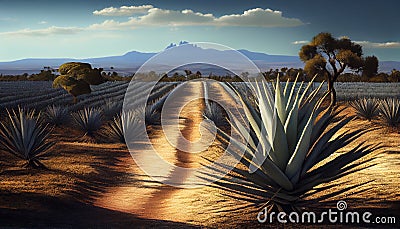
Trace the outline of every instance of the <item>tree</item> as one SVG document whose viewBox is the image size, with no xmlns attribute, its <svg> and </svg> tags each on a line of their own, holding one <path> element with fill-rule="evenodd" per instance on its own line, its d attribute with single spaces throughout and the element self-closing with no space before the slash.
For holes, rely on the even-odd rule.
<svg viewBox="0 0 400 229">
<path fill-rule="evenodd" d="M 286 76 L 286 74 L 288 70 L 288 68 L 286 67 L 282 67 L 284 68 L 280 68 L 282 69 L 280 70 L 283 76 Z"/>
<path fill-rule="evenodd" d="M 91 90 L 90 85 L 98 85 L 103 83 L 107 80 L 103 77 L 101 73 L 103 69 L 102 68 L 98 69 L 96 68 L 92 69 L 91 65 L 87 63 L 73 62 L 68 62 L 70 63 L 65 63 L 59 67 L 59 71 L 61 75 L 56 78 L 53 82 L 53 87 L 56 88 L 62 87 L 75 98 L 73 100 L 75 104 L 77 101 L 77 96 L 85 94 L 90 94 Z"/>
<path fill-rule="evenodd" d="M 362 76 L 368 78 L 374 76 L 378 73 L 379 63 L 378 58 L 375 56 L 367 56 L 364 61 L 364 65 L 362 71 Z"/>
<path fill-rule="evenodd" d="M 56 75 L 55 75 L 50 67 L 44 67 L 45 70 L 41 70 L 41 72 L 37 74 L 33 74 L 27 78 L 29 78 L 29 80 L 42 81 L 50 81 L 55 79 Z"/>
<path fill-rule="evenodd" d="M 189 77 L 192 73 L 192 71 L 188 70 L 184 70 L 184 71 L 186 75 L 186 77 Z"/>
<path fill-rule="evenodd" d="M 196 74 L 199 78 L 202 77 L 202 73 L 198 70 L 196 73 Z"/>
<path fill-rule="evenodd" d="M 316 74 L 320 74 L 327 78 L 328 84 L 328 91 L 330 94 L 330 106 L 333 107 L 336 103 L 336 92 L 334 88 L 334 83 L 342 72 L 343 73 L 346 69 L 357 71 L 362 69 L 364 62 L 362 58 L 363 53 L 361 46 L 353 42 L 349 38 L 345 37 L 337 39 L 333 37 L 330 33 L 320 33 L 314 37 L 310 43 L 303 46 L 302 47 L 299 53 L 299 57 L 305 64 L 304 70 L 309 74 L 313 75 Z"/>
<path fill-rule="evenodd" d="M 393 69 L 390 74 L 389 77 L 388 76 L 390 82 L 400 82 L 400 71 L 395 69 Z"/>
</svg>

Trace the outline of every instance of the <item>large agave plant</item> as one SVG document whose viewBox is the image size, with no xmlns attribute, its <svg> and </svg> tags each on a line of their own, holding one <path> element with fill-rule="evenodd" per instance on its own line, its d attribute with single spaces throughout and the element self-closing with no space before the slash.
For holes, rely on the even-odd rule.
<svg viewBox="0 0 400 229">
<path fill-rule="evenodd" d="M 382 100 L 380 106 L 379 111 L 380 109 L 380 118 L 387 126 L 394 127 L 398 126 L 400 122 L 400 100 L 394 98 L 390 98 L 388 99 Z"/>
<path fill-rule="evenodd" d="M 51 105 L 52 106 L 48 106 L 45 113 L 45 118 L 48 123 L 53 125 L 55 126 L 59 126 L 64 124 L 68 122 L 70 117 L 69 114 L 69 112 L 67 108 L 61 106 Z"/>
<path fill-rule="evenodd" d="M 135 131 L 140 127 L 140 122 L 139 120 L 135 118 L 136 114 L 136 112 L 132 111 L 123 111 L 122 113 L 117 115 L 113 119 L 108 125 L 106 128 L 107 134 L 113 138 L 121 142 L 122 143 L 126 143 L 125 137 L 124 134 L 124 130 L 129 131 L 130 135 L 133 134 L 139 131 Z"/>
<path fill-rule="evenodd" d="M 223 131 L 219 129 L 219 135 L 222 141 L 230 142 L 233 148 L 228 148 L 230 153 L 240 159 L 243 166 L 238 166 L 227 176 L 215 183 L 216 187 L 235 193 L 248 203 L 244 207 L 251 205 L 260 207 L 265 205 L 270 210 L 289 211 L 298 210 L 299 205 L 305 197 L 325 191 L 332 185 L 318 186 L 340 178 L 360 169 L 360 165 L 368 161 L 356 161 L 379 147 L 376 146 L 359 145 L 345 153 L 335 154 L 341 149 L 367 131 L 360 129 L 337 134 L 339 130 L 354 118 L 352 117 L 337 117 L 340 111 L 322 110 L 321 106 L 324 96 L 320 97 L 319 92 L 322 85 L 315 90 L 311 90 L 311 82 L 304 88 L 302 82 L 300 88 L 296 91 L 296 81 L 292 86 L 288 83 L 282 89 L 279 79 L 274 88 L 274 101 L 267 96 L 269 92 L 267 83 L 254 83 L 254 90 L 258 100 L 258 107 L 252 107 L 246 99 L 233 88 L 229 92 L 239 97 L 243 105 L 245 117 L 236 117 L 232 122 L 232 128 L 240 133 L 241 137 L 247 139 L 247 145 L 231 137 Z M 319 201 L 346 190 L 341 190 L 333 193 L 323 194 L 313 200 Z M 249 126 L 248 131 L 237 119 L 249 120 Z M 222 172 L 222 168 L 211 168 L 218 172 Z M 245 153 L 241 157 L 241 152 Z"/>
<path fill-rule="evenodd" d="M 35 111 L 30 111 L 19 108 L 17 110 L 7 111 L 7 117 L 5 121 L 0 123 L 0 145 L 1 149 L 18 157 L 26 161 L 24 165 L 26 167 L 45 167 L 40 161 L 41 157 L 48 152 L 51 147 L 55 144 L 49 137 L 51 131 L 44 125 L 39 116 L 35 114 Z"/>
<path fill-rule="evenodd" d="M 357 116 L 362 119 L 366 119 L 366 120 L 370 121 L 379 115 L 379 100 L 371 98 L 361 98 L 363 99 L 358 99 L 350 102 L 349 104 L 355 109 L 356 113 Z"/>
<path fill-rule="evenodd" d="M 97 108 L 89 107 L 90 108 L 85 108 L 82 110 L 77 111 L 77 112 L 72 114 L 72 116 L 75 122 L 76 126 L 82 130 L 85 134 L 85 136 L 88 136 L 93 137 L 94 133 L 99 130 L 102 125 L 102 114 L 101 110 Z"/>
</svg>

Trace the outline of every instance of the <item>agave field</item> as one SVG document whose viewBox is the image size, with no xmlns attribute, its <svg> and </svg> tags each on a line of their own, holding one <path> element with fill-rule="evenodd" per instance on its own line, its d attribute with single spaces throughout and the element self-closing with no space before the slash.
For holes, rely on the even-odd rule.
<svg viewBox="0 0 400 229">
<path fill-rule="evenodd" d="M 257 214 L 264 209 L 268 212 L 298 212 L 311 211 L 322 212 L 328 209 L 336 209 L 337 201 L 345 201 L 349 209 L 362 212 L 368 211 L 377 216 L 395 217 L 400 224 L 400 196 L 398 190 L 400 167 L 400 105 L 398 84 L 392 84 L 378 93 L 367 84 L 364 93 L 355 89 L 359 84 L 340 84 L 337 90 L 340 105 L 334 108 L 327 107 L 326 84 L 299 82 L 279 82 L 225 83 L 208 80 L 197 80 L 184 83 L 157 83 L 148 98 L 144 92 L 152 86 L 148 83 L 108 82 L 92 87 L 92 93 L 80 96 L 77 103 L 73 103 L 72 96 L 62 89 L 52 89 L 52 82 L 0 82 L 0 226 L 27 227 L 42 225 L 49 227 L 97 227 L 107 225 L 111 227 L 152 226 L 177 227 L 258 227 Z M 158 160 L 164 160 L 176 166 L 187 168 L 209 167 L 208 171 L 200 174 L 177 174 L 175 170 L 168 171 L 167 180 L 181 182 L 196 177 L 206 181 L 222 173 L 230 162 L 210 163 L 226 152 L 238 161 L 231 171 L 217 181 L 200 188 L 188 189 L 170 186 L 157 181 L 135 164 L 126 145 L 124 131 L 127 127 L 134 132 L 141 121 L 137 116 L 144 111 L 146 128 L 151 145 L 144 144 L 139 152 L 156 171 L 164 169 Z M 198 129 L 205 119 L 209 125 L 215 125 L 217 132 L 215 140 L 199 154 L 184 152 L 170 142 L 182 143 L 174 136 L 166 136 L 171 126 L 160 124 L 161 113 L 169 95 L 181 87 L 182 94 L 172 102 L 181 108 L 179 114 L 174 114 L 179 120 L 179 131 L 186 140 L 194 142 L 207 135 Z M 238 107 L 239 113 L 233 113 L 223 108 L 220 103 Z M 149 156 L 149 146 L 157 151 L 159 158 Z M 275 221 L 271 226 L 280 227 Z M 233 132 L 237 133 L 239 138 L 234 137 Z M 123 106 L 124 100 L 130 98 Z M 333 227 L 338 225 L 326 223 Z"/>
</svg>

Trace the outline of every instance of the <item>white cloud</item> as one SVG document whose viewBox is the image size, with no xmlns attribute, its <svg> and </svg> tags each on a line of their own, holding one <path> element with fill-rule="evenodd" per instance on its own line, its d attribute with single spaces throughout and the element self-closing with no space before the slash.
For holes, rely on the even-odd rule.
<svg viewBox="0 0 400 229">
<path fill-rule="evenodd" d="M 45 21 L 42 21 L 38 22 L 38 24 L 47 24 L 49 22 Z"/>
<path fill-rule="evenodd" d="M 88 27 L 88 29 L 95 30 L 118 30 L 122 28 L 128 28 L 129 26 L 127 22 L 123 23 L 118 22 L 114 20 L 107 20 L 103 22 L 98 24 L 93 24 Z"/>
<path fill-rule="evenodd" d="M 112 27 L 122 28 L 123 27 L 157 26 L 175 26 L 173 27 L 182 26 L 232 26 L 255 27 L 291 27 L 305 25 L 300 19 L 288 18 L 282 16 L 282 12 L 269 9 L 256 8 L 245 11 L 241 14 L 224 15 L 220 17 L 216 17 L 212 14 L 208 13 L 205 14 L 188 9 L 180 11 L 155 8 L 151 8 L 145 15 L 131 17 L 128 21 L 120 22 L 112 20 L 108 20 L 102 23 L 92 25 L 92 28 L 114 29 Z"/>
<path fill-rule="evenodd" d="M 355 43 L 357 43 L 365 47 L 370 48 L 400 48 L 400 42 L 385 42 L 379 43 L 379 42 L 361 41 L 355 41 Z"/>
<path fill-rule="evenodd" d="M 192 11 L 187 9 L 181 11 L 167 10 L 155 8 L 150 10 L 149 10 L 148 14 L 137 18 L 131 18 L 130 24 L 140 26 L 187 26 L 204 25 L 208 25 L 213 23 L 214 17 L 212 14 L 204 14 Z"/>
<path fill-rule="evenodd" d="M 102 9 L 103 10 L 97 10 L 93 12 L 94 15 L 103 16 L 131 16 L 135 14 L 140 14 L 147 13 L 150 9 L 155 8 L 151 5 L 143 5 L 141 6 L 122 6 L 119 8 L 110 7 Z"/>
<path fill-rule="evenodd" d="M 295 41 L 290 44 L 296 45 L 300 45 L 309 43 L 309 41 L 305 40 L 301 40 L 299 41 Z"/>
<path fill-rule="evenodd" d="M 54 26 L 43 29 L 26 29 L 9 32 L 4 32 L 0 33 L 1 36 L 40 36 L 59 35 L 69 35 L 78 33 L 84 30 L 83 28 L 71 27 L 59 27 Z"/>
<path fill-rule="evenodd" d="M 298 19 L 282 17 L 282 12 L 269 9 L 256 8 L 245 11 L 241 14 L 224 15 L 216 18 L 213 14 L 207 13 L 194 12 L 193 10 L 187 9 L 180 11 L 155 8 L 151 5 L 144 5 L 142 6 L 123 6 L 119 8 L 110 7 L 98 11 L 94 11 L 93 14 L 107 16 L 121 16 L 132 15 L 140 13 L 145 14 L 129 17 L 126 21 L 106 20 L 101 23 L 95 24 L 85 27 L 58 27 L 54 26 L 43 29 L 26 29 L 15 31 L 0 33 L 0 35 L 9 36 L 45 36 L 61 34 L 66 35 L 75 34 L 87 30 L 116 30 L 133 29 L 138 27 L 151 26 L 168 26 L 177 29 L 182 26 L 232 26 L 255 27 L 290 27 L 303 25 L 305 24 Z M 47 24 L 46 20 L 38 23 L 41 24 Z"/>
<path fill-rule="evenodd" d="M 282 11 L 275 11 L 268 9 L 255 8 L 245 11 L 241 14 L 225 15 L 215 19 L 216 25 L 225 26 L 246 26 L 269 27 L 291 27 L 303 25 L 305 24 L 298 19 L 290 18 L 286 18 L 282 16 Z"/>
</svg>

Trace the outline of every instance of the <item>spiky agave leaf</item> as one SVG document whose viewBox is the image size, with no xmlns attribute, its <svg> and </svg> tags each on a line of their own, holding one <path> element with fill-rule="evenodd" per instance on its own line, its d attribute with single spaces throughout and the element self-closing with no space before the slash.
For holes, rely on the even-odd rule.
<svg viewBox="0 0 400 229">
<path fill-rule="evenodd" d="M 219 138 L 225 143 L 231 142 L 230 153 L 240 159 L 245 169 L 238 167 L 229 175 L 215 184 L 217 187 L 246 196 L 248 201 L 256 207 L 266 203 L 266 206 L 290 209 L 296 209 L 296 203 L 301 200 L 303 195 L 315 189 L 319 185 L 339 178 L 357 170 L 365 162 L 356 162 L 362 157 L 379 148 L 366 145 L 361 145 L 332 159 L 325 160 L 342 148 L 346 146 L 366 132 L 365 130 L 359 130 L 349 131 L 334 137 L 342 127 L 353 118 L 336 117 L 338 111 L 325 110 L 321 109 L 322 102 L 326 95 L 320 97 L 319 92 L 322 86 L 310 91 L 311 82 L 306 86 L 305 90 L 295 89 L 296 81 L 292 87 L 286 85 L 282 92 L 279 81 L 275 87 L 275 104 L 271 104 L 271 99 L 267 98 L 268 92 L 264 83 L 256 83 L 255 90 L 258 99 L 259 113 L 247 103 L 243 96 L 237 92 L 231 96 L 237 96 L 241 99 L 244 112 L 246 116 L 241 118 L 249 120 L 249 133 L 235 118 L 232 123 L 232 128 L 238 132 L 245 139 L 250 139 L 246 145 L 232 138 L 226 133 L 219 129 Z M 215 172 L 219 172 L 219 168 L 212 168 Z M 264 137 L 262 129 L 269 137 Z M 272 146 L 269 152 L 265 151 L 269 149 L 267 145 Z M 244 156 L 240 157 L 240 152 L 244 152 Z M 259 159 L 254 161 L 254 158 L 261 158 L 261 164 Z"/>
<path fill-rule="evenodd" d="M 85 134 L 85 135 L 93 137 L 94 133 L 99 130 L 102 125 L 102 114 L 100 109 L 91 107 L 88 107 L 78 111 L 72 114 L 72 116 L 75 122 L 76 126 L 82 130 Z"/>
<path fill-rule="evenodd" d="M 107 134 L 108 135 L 109 135 L 113 138 L 118 140 L 122 143 L 126 143 L 125 136 L 124 132 L 125 134 L 127 131 L 130 137 L 137 132 L 137 130 L 140 126 L 140 121 L 135 117 L 137 112 L 133 111 L 124 111 L 120 114 L 116 115 L 111 122 L 109 122 L 106 128 Z"/>
<path fill-rule="evenodd" d="M 46 108 L 45 114 L 45 118 L 46 122 L 55 126 L 59 126 L 64 124 L 68 122 L 70 117 L 68 109 L 62 106 L 52 105 Z"/>
<path fill-rule="evenodd" d="M 380 108 L 379 107 L 380 113 L 380 120 L 384 122 L 383 123 L 387 125 L 387 126 L 394 127 L 398 126 L 400 122 L 400 100 L 393 98 L 388 98 L 390 99 L 385 99 L 381 101 Z"/>
<path fill-rule="evenodd" d="M 362 119 L 366 119 L 366 120 L 370 121 L 379 115 L 379 102 L 377 99 L 369 98 L 361 98 L 363 99 L 359 99 L 349 102 L 350 106 L 354 108 L 358 117 Z"/>
<path fill-rule="evenodd" d="M 18 157 L 26 161 L 25 166 L 44 167 L 44 166 L 40 161 L 41 157 L 48 152 L 51 147 L 56 143 L 49 138 L 51 131 L 41 120 L 40 114 L 36 114 L 33 110 L 31 111 L 18 108 L 18 110 L 7 111 L 7 116 L 6 121 L 0 123 L 0 145 L 1 149 Z"/>
</svg>

